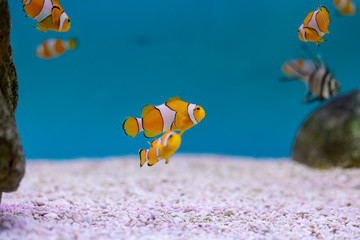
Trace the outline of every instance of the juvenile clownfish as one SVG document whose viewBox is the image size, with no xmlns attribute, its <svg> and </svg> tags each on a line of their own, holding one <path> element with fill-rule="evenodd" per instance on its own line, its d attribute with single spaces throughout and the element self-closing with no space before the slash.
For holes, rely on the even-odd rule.
<svg viewBox="0 0 360 240">
<path fill-rule="evenodd" d="M 169 158 L 177 151 L 180 146 L 181 142 L 181 135 L 175 132 L 167 130 L 163 135 L 163 136 L 159 138 L 152 141 L 150 149 L 147 150 L 143 149 L 139 150 L 140 162 L 140 167 L 142 167 L 146 161 L 148 162 L 148 166 L 152 166 L 160 160 L 165 160 L 166 165 L 167 164 L 169 163 Z"/>
<path fill-rule="evenodd" d="M 339 82 L 334 78 L 326 67 L 323 61 L 319 57 L 320 63 L 319 65 L 318 61 L 311 55 L 312 54 L 305 49 L 309 55 L 313 63 L 314 67 L 314 71 L 304 71 L 291 62 L 285 63 L 294 70 L 298 74 L 297 78 L 305 83 L 307 87 L 308 91 L 303 101 L 308 103 L 317 100 L 322 100 L 331 98 L 336 96 L 340 88 Z M 313 94 L 313 98 L 309 97 Z"/>
<path fill-rule="evenodd" d="M 182 101 L 179 97 L 169 99 L 166 103 L 156 106 L 148 105 L 144 106 L 141 114 L 141 118 L 130 117 L 125 120 L 123 124 L 124 133 L 131 137 L 135 137 L 139 132 L 144 131 L 144 135 L 149 138 L 157 136 L 167 130 L 180 131 L 180 135 L 185 131 L 201 121 L 205 116 L 205 111 L 200 106 Z"/>
<path fill-rule="evenodd" d="M 72 50 L 76 48 L 77 44 L 77 42 L 75 39 L 71 39 L 67 41 L 60 39 L 48 39 L 44 41 L 37 47 L 36 51 L 36 55 L 40 58 L 47 59 L 52 59 L 62 55 L 68 50 Z"/>
<path fill-rule="evenodd" d="M 321 6 L 321 11 L 319 7 L 318 6 L 318 10 L 310 12 L 307 16 L 298 30 L 299 38 L 302 41 L 306 42 L 311 41 L 316 43 L 316 45 L 319 45 L 319 42 L 324 42 L 324 39 L 322 38 L 325 34 L 329 33 L 328 28 L 328 26 L 330 23 L 329 13 L 325 6 Z"/>
<path fill-rule="evenodd" d="M 47 32 L 49 30 L 60 32 L 67 32 L 70 28 L 70 20 L 60 4 L 60 0 L 23 0 L 22 2 L 24 5 L 23 9 L 27 14 L 28 17 L 35 19 L 38 23 L 37 29 L 41 31 Z"/>
<path fill-rule="evenodd" d="M 301 78 L 301 76 L 298 72 L 294 70 L 292 66 L 294 66 L 298 69 L 300 69 L 302 73 L 310 73 L 314 71 L 315 69 L 314 65 L 310 59 L 296 58 L 298 59 L 290 60 L 292 61 L 287 61 L 282 65 L 281 69 L 283 73 L 288 79 Z"/>
<path fill-rule="evenodd" d="M 334 7 L 337 9 L 339 14 L 342 15 L 347 16 L 351 16 L 355 15 L 356 11 L 356 7 L 354 3 L 350 0 L 334 0 L 333 3 Z"/>
</svg>

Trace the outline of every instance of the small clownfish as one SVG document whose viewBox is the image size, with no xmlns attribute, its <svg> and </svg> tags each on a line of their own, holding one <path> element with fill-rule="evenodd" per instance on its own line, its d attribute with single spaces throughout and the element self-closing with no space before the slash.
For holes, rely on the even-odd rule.
<svg viewBox="0 0 360 240">
<path fill-rule="evenodd" d="M 356 7 L 354 3 L 350 0 L 334 0 L 333 3 L 334 7 L 337 9 L 339 14 L 345 16 L 351 16 L 355 15 L 356 11 Z"/>
<path fill-rule="evenodd" d="M 148 162 L 148 166 L 152 166 L 153 165 L 159 161 L 164 159 L 166 164 L 170 163 L 169 162 L 169 158 L 177 151 L 180 146 L 181 142 L 181 135 L 175 132 L 168 130 L 163 134 L 163 136 L 159 138 L 152 141 L 150 149 L 147 150 L 143 149 L 139 150 L 140 162 L 140 167 L 142 167 L 146 161 Z"/>
<path fill-rule="evenodd" d="M 330 23 L 329 13 L 325 6 L 321 6 L 321 10 L 318 6 L 318 10 L 310 12 L 301 25 L 298 30 L 299 38 L 302 41 L 306 42 L 311 41 L 316 43 L 316 45 L 319 45 L 319 42 L 324 42 L 324 39 L 322 38 L 325 34 L 329 33 L 328 28 L 328 26 Z"/>
<path fill-rule="evenodd" d="M 315 68 L 311 60 L 309 59 L 298 58 L 290 61 L 286 61 L 282 66 L 281 69 L 283 73 L 288 79 L 301 78 L 301 76 L 298 72 L 294 70 L 292 66 L 294 66 L 298 69 L 300 69 L 302 73 L 310 73 L 314 71 L 316 69 Z"/>
<path fill-rule="evenodd" d="M 179 97 L 169 99 L 166 103 L 156 106 L 148 105 L 144 106 L 141 114 L 141 118 L 130 117 L 125 120 L 123 124 L 123 129 L 126 134 L 131 137 L 135 137 L 139 132 L 144 131 L 144 135 L 149 138 L 157 136 L 167 130 L 180 131 L 180 135 L 185 131 L 201 121 L 205 116 L 205 111 L 200 106 L 182 101 Z"/>
<path fill-rule="evenodd" d="M 309 72 L 310 71 L 304 71 L 291 62 L 285 63 L 294 70 L 298 74 L 297 78 L 305 83 L 307 87 L 308 91 L 303 101 L 309 103 L 318 100 L 322 100 L 331 98 L 336 96 L 340 88 L 339 82 L 334 78 L 326 67 L 323 61 L 319 57 L 320 65 L 310 52 L 304 49 L 309 55 L 312 61 L 314 66 L 314 70 Z M 313 94 L 313 98 L 309 97 Z M 286 80 L 292 80 L 291 78 Z"/>
<path fill-rule="evenodd" d="M 36 56 L 40 58 L 47 59 L 52 59 L 62 55 L 68 50 L 72 50 L 76 48 L 77 44 L 77 42 L 75 39 L 71 39 L 67 41 L 60 39 L 48 39 L 44 41 L 37 47 L 36 52 Z"/>
<path fill-rule="evenodd" d="M 33 18 L 39 23 L 36 29 L 46 32 L 49 30 L 60 32 L 67 32 L 70 28 L 70 20 L 60 4 L 60 0 L 23 0 L 22 2 L 24 5 L 23 9 L 27 14 L 27 16 Z"/>
</svg>

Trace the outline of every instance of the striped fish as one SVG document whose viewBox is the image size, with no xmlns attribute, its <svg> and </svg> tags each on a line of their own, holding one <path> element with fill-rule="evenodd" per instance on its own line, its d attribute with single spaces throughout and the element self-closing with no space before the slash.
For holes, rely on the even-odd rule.
<svg viewBox="0 0 360 240">
<path fill-rule="evenodd" d="M 23 0 L 22 3 L 24 4 L 23 8 L 27 15 L 25 15 L 34 19 L 38 22 L 38 26 L 35 28 L 41 31 L 47 32 L 49 30 L 60 32 L 67 32 L 70 28 L 70 20 L 60 4 L 60 0 Z"/>
<path fill-rule="evenodd" d="M 123 129 L 126 134 L 131 137 L 135 137 L 139 132 L 144 131 L 144 135 L 149 138 L 157 136 L 167 130 L 180 131 L 180 135 L 181 134 L 188 129 L 192 127 L 201 121 L 205 116 L 205 111 L 200 106 L 182 101 L 179 97 L 169 99 L 166 103 L 157 106 L 147 105 L 142 110 L 141 118 L 130 117 L 125 120 L 123 124 Z"/>
<path fill-rule="evenodd" d="M 77 41 L 75 39 L 71 39 L 66 41 L 61 39 L 48 39 L 44 41 L 37 47 L 36 51 L 36 55 L 40 58 L 47 59 L 52 59 L 60 56 L 64 54 L 66 51 L 75 49 L 77 45 Z"/>
<path fill-rule="evenodd" d="M 299 75 L 298 79 L 302 80 L 306 84 L 308 91 L 303 101 L 308 103 L 317 100 L 322 100 L 331 98 L 336 96 L 340 88 L 339 82 L 334 78 L 326 67 L 323 61 L 319 57 L 320 63 L 312 56 L 310 52 L 304 49 L 309 55 L 314 65 L 314 71 L 304 71 L 300 68 L 291 62 L 285 63 L 294 70 Z"/>
<path fill-rule="evenodd" d="M 352 16 L 356 14 L 356 7 L 353 1 L 351 0 L 334 0 L 333 3 L 334 7 L 337 9 L 339 14 L 345 16 Z"/>
<path fill-rule="evenodd" d="M 161 160 L 165 160 L 165 163 L 168 164 L 169 162 L 169 158 L 177 151 L 180 146 L 181 142 L 181 135 L 175 132 L 167 130 L 163 135 L 163 136 L 159 138 L 152 141 L 150 149 L 143 149 L 139 150 L 140 163 L 140 167 L 141 167 L 146 163 L 144 162 L 148 162 L 148 166 L 151 166 Z"/>
<path fill-rule="evenodd" d="M 298 30 L 299 38 L 302 41 L 306 42 L 311 41 L 316 43 L 316 45 L 319 45 L 319 42 L 323 42 L 325 40 L 322 38 L 325 34 L 329 33 L 328 28 L 328 26 L 330 23 L 329 13 L 325 6 L 321 6 L 321 10 L 318 6 L 318 10 L 310 12 L 307 16 Z"/>
<path fill-rule="evenodd" d="M 283 73 L 288 79 L 292 79 L 297 78 L 295 79 L 301 78 L 301 75 L 296 71 L 295 71 L 291 65 L 297 66 L 295 67 L 299 69 L 300 69 L 302 73 L 307 73 L 312 72 L 315 68 L 313 62 L 309 59 L 308 59 L 299 58 L 288 61 L 287 61 L 282 65 L 281 69 Z"/>
</svg>

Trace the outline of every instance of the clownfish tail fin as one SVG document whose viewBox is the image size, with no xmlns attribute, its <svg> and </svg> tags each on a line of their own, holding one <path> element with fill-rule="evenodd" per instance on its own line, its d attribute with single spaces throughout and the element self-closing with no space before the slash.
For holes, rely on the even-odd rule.
<svg viewBox="0 0 360 240">
<path fill-rule="evenodd" d="M 140 149 L 139 151 L 140 163 L 140 167 L 141 167 L 145 164 L 146 160 L 146 150 L 144 149 Z"/>
<path fill-rule="evenodd" d="M 131 136 L 129 137 L 134 137 L 140 132 L 143 130 L 142 125 L 142 120 L 143 119 L 139 118 L 130 117 L 126 119 L 123 124 L 123 129 L 126 135 Z"/>
</svg>

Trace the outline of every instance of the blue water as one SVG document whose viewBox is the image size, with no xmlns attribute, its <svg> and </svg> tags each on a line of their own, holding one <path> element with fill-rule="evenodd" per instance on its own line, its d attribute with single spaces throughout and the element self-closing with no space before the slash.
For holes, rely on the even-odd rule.
<svg viewBox="0 0 360 240">
<path fill-rule="evenodd" d="M 185 101 L 200 105 L 206 110 L 206 117 L 201 123 L 184 133 L 179 153 L 214 153 L 263 157 L 281 157 L 290 155 L 292 143 L 298 128 L 311 111 L 319 107 L 321 103 L 308 105 L 301 103 L 306 91 L 305 85 L 300 82 L 283 83 L 277 80 L 281 75 L 280 66 L 287 59 L 306 56 L 300 47 L 297 30 L 309 11 L 316 10 L 317 4 L 324 4 L 330 12 L 331 22 L 326 42 L 317 47 L 314 43 L 307 43 L 311 51 L 320 54 L 342 85 L 341 94 L 357 88 L 360 62 L 359 54 L 360 20 L 359 14 L 353 17 L 338 17 L 330 1 L 268 1 L 202 0 L 130 0 L 101 2 L 97 1 L 76 1 L 62 0 L 62 5 L 71 19 L 71 30 L 65 33 L 49 32 L 43 33 L 33 28 L 36 24 L 35 20 L 25 17 L 20 0 L 9 0 L 13 28 L 11 38 L 18 75 L 19 87 L 19 100 L 16 116 L 23 147 L 28 158 L 53 158 L 98 157 L 115 155 L 136 154 L 139 148 L 148 148 L 148 140 L 141 134 L 132 140 L 122 132 L 122 122 L 128 116 L 139 116 L 144 104 L 160 105 L 170 97 L 179 96 Z M 80 41 L 78 49 L 52 61 L 39 60 L 34 54 L 36 46 L 45 39 L 55 37 L 75 37 Z"/>
</svg>

